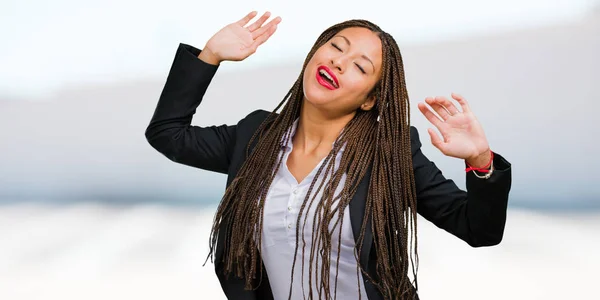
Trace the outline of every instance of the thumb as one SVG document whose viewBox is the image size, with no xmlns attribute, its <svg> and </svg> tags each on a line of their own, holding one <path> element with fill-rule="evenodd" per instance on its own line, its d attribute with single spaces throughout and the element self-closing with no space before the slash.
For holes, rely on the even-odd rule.
<svg viewBox="0 0 600 300">
<path fill-rule="evenodd" d="M 443 141 L 434 130 L 435 129 L 429 128 L 427 130 L 430 136 L 430 138 L 432 145 L 436 147 L 438 149 L 443 153 L 444 153 L 445 145 Z"/>
</svg>

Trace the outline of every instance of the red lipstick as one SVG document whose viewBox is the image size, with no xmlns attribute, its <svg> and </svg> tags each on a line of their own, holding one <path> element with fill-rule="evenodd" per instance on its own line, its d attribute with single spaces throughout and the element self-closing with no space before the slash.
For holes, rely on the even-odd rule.
<svg viewBox="0 0 600 300">
<path fill-rule="evenodd" d="M 317 70 L 316 78 L 319 83 L 325 87 L 331 90 L 335 90 L 339 87 L 339 83 L 337 78 L 333 72 L 332 71 L 332 70 L 325 66 L 320 66 Z M 322 74 L 325 73 L 327 74 Z"/>
</svg>

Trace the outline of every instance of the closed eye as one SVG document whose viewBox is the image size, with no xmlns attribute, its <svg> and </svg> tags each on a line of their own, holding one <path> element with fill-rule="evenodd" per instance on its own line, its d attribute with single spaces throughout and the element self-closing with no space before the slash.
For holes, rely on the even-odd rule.
<svg viewBox="0 0 600 300">
<path fill-rule="evenodd" d="M 357 64 L 355 64 L 360 71 L 364 74 L 366 74 L 365 70 L 359 65 Z"/>
<path fill-rule="evenodd" d="M 332 46 L 341 52 L 342 52 L 342 49 L 334 43 L 331 43 Z"/>
</svg>

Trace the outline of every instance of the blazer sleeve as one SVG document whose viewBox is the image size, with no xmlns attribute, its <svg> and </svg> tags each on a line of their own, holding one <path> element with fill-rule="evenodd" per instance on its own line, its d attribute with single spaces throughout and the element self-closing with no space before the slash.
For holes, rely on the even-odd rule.
<svg viewBox="0 0 600 300">
<path fill-rule="evenodd" d="M 499 154 L 494 152 L 494 171 L 491 177 L 487 179 L 480 179 L 471 172 L 466 173 L 466 191 L 459 189 L 453 181 L 446 178 L 433 162 L 428 159 L 421 151 L 421 144 L 416 128 L 411 127 L 411 147 L 417 198 L 417 210 L 419 214 L 439 227 L 463 240 L 473 247 L 490 246 L 499 244 L 502 239 L 505 225 L 509 193 L 511 186 L 511 164 Z"/>
<path fill-rule="evenodd" d="M 219 66 L 206 63 L 197 57 L 201 50 L 185 44 L 180 44 L 150 123 L 145 131 L 145 136 L 150 145 L 169 159 L 178 163 L 221 173 L 227 173 L 235 143 L 236 125 L 229 125 L 201 127 L 191 125 L 192 118 Z"/>
</svg>

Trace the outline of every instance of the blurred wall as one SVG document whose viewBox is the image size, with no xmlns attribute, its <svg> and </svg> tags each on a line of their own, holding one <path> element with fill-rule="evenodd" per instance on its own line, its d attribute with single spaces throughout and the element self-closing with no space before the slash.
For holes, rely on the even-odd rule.
<svg viewBox="0 0 600 300">
<path fill-rule="evenodd" d="M 467 98 L 486 131 L 492 148 L 513 163 L 513 184 L 511 204 L 540 208 L 600 208 L 600 175 L 595 171 L 600 165 L 596 158 L 600 126 L 595 122 L 599 99 L 597 90 L 600 77 L 600 18 L 597 13 L 582 18 L 542 27 L 475 35 L 443 41 L 401 45 L 406 71 L 408 90 L 411 98 L 412 122 L 419 130 L 425 154 L 462 187 L 464 179 L 463 162 L 444 156 L 431 146 L 426 129 L 429 125 L 415 106 L 427 96 L 459 92 Z M 86 83 L 66 86 L 41 101 L 36 100 L 0 98 L 0 202 L 31 201 L 69 202 L 102 201 L 121 203 L 148 201 L 177 204 L 198 204 L 218 201 L 225 184 L 225 176 L 175 164 L 152 149 L 145 140 L 144 131 L 153 113 L 177 44 L 171 46 L 171 57 L 164 61 L 162 75 L 107 83 Z M 196 125 L 232 124 L 257 108 L 271 110 L 281 100 L 299 73 L 303 58 L 299 56 L 282 63 L 265 63 L 244 69 L 239 68 L 240 63 L 226 63 L 222 65 L 194 119 Z M 407 32 L 391 31 L 396 38 Z M 277 34 L 268 42 L 277 43 Z"/>
</svg>

